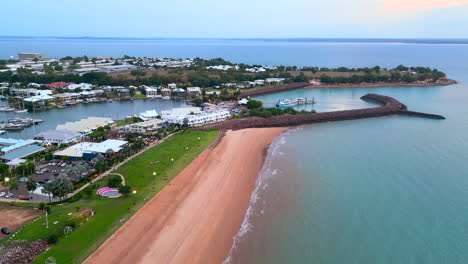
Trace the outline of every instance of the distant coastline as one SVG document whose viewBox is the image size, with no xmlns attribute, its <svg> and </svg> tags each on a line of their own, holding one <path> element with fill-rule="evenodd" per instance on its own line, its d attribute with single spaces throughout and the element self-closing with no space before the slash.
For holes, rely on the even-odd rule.
<svg viewBox="0 0 468 264">
<path fill-rule="evenodd" d="M 224 38 L 220 37 L 216 38 L 212 37 L 136 37 L 116 37 L 82 36 L 0 36 L 0 39 L 16 38 L 17 39 L 36 39 L 40 38 L 47 39 L 54 39 L 99 40 L 188 40 L 192 41 L 197 40 L 218 40 L 241 41 L 254 41 L 277 42 L 299 42 L 322 43 L 364 43 L 387 44 L 433 44 L 438 45 L 445 44 L 468 45 L 468 38 L 305 38 L 301 37 L 287 38 L 271 38 L 267 37 L 263 38 L 246 38 L 242 37 L 236 38 Z"/>
</svg>

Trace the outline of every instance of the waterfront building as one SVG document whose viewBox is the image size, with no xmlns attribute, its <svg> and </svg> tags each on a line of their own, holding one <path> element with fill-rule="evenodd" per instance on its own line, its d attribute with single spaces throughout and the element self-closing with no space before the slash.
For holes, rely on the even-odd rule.
<svg viewBox="0 0 468 264">
<path fill-rule="evenodd" d="M 89 118 L 74 122 L 67 122 L 64 124 L 56 126 L 56 130 L 68 130 L 77 132 L 83 135 L 85 135 L 91 133 L 97 129 L 97 128 L 107 126 L 107 125 L 111 126 L 111 127 L 115 125 L 115 123 L 111 118 L 97 117 L 89 117 Z"/>
<path fill-rule="evenodd" d="M 146 121 L 152 119 L 156 119 L 159 115 L 156 110 L 147 110 L 147 111 L 140 113 L 138 117 L 144 121 Z"/>
<path fill-rule="evenodd" d="M 172 91 L 170 91 L 172 90 L 168 88 L 165 88 L 161 89 L 161 94 L 163 97 L 170 96 L 171 96 Z"/>
<path fill-rule="evenodd" d="M 125 88 L 126 89 L 119 89 L 118 92 L 119 97 L 123 98 L 127 98 L 131 97 L 131 93 L 130 90 Z"/>
<path fill-rule="evenodd" d="M 24 99 L 25 102 L 37 103 L 39 105 L 45 105 L 48 103 L 55 101 L 56 98 L 52 96 L 48 95 L 35 95 L 37 96 L 32 96 Z"/>
<path fill-rule="evenodd" d="M 170 89 L 174 89 L 178 87 L 177 86 L 175 83 L 172 83 L 168 84 L 168 86 Z"/>
<path fill-rule="evenodd" d="M 36 140 L 42 141 L 43 144 L 68 144 L 76 142 L 80 140 L 82 136 L 80 133 L 68 130 L 47 130 L 36 135 L 34 138 Z"/>
<path fill-rule="evenodd" d="M 160 97 L 162 96 L 158 94 L 158 89 L 154 87 L 146 87 L 145 89 L 146 93 L 146 97 L 151 98 L 155 98 Z"/>
<path fill-rule="evenodd" d="M 283 83 L 285 80 L 285 78 L 267 78 L 266 77 L 265 82 L 270 84 L 275 83 Z"/>
<path fill-rule="evenodd" d="M 72 160 L 90 160 L 94 159 L 97 155 L 101 154 L 105 156 L 110 156 L 116 153 L 122 152 L 124 150 L 124 146 L 129 142 L 125 141 L 112 139 L 109 139 L 99 143 L 87 142 L 82 142 L 71 146 L 63 150 L 58 151 L 53 154 L 54 158 L 60 159 L 63 157 L 68 157 Z"/>
<path fill-rule="evenodd" d="M 190 127 L 197 126 L 201 126 L 205 124 L 209 124 L 224 121 L 231 116 L 229 111 L 223 110 L 213 112 L 202 112 L 198 114 L 174 114 L 164 115 L 160 118 L 169 123 L 182 125 L 186 125 Z"/>
<path fill-rule="evenodd" d="M 199 97 L 201 94 L 201 88 L 199 87 L 188 87 L 187 90 L 187 95 L 190 96 L 195 97 Z"/>
<path fill-rule="evenodd" d="M 132 124 L 129 124 L 122 127 L 118 130 L 122 133 L 133 133 L 148 134 L 156 132 L 156 131 L 162 127 L 160 126 L 166 122 L 160 119 L 151 119 L 146 121 Z"/>
<path fill-rule="evenodd" d="M 27 157 L 41 151 L 45 150 L 45 148 L 34 144 L 36 142 L 29 140 L 16 139 L 8 138 L 0 138 L 0 149 L 3 154 L 1 158 L 3 162 L 8 162 L 13 160 Z"/>
<path fill-rule="evenodd" d="M 161 113 L 162 117 L 164 115 L 192 115 L 201 114 L 202 112 L 202 110 L 198 107 L 184 107 L 180 108 L 174 108 L 170 110 L 162 111 Z"/>
<path fill-rule="evenodd" d="M 18 56 L 19 60 L 30 60 L 39 59 L 43 59 L 43 54 L 39 53 L 34 53 L 22 52 L 24 53 L 19 53 Z"/>
<path fill-rule="evenodd" d="M 185 97 L 186 93 L 186 91 L 182 88 L 174 88 L 172 91 L 173 95 L 176 96 L 181 97 Z"/>
</svg>

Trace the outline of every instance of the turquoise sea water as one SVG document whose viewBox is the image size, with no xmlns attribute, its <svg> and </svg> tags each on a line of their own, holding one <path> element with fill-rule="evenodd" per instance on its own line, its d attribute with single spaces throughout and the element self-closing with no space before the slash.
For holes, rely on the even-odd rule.
<svg viewBox="0 0 468 264">
<path fill-rule="evenodd" d="M 408 117 L 391 117 L 308 125 L 284 133 L 272 145 L 246 218 L 227 262 L 234 263 L 267 263 L 380 264 L 409 263 L 437 264 L 442 263 L 456 264 L 468 263 L 468 45 L 441 45 L 418 44 L 297 42 L 277 41 L 201 40 L 197 41 L 179 40 L 121 40 L 22 40 L 0 39 L 0 57 L 13 55 L 21 51 L 43 52 L 52 56 L 79 55 L 96 55 L 119 56 L 125 54 L 138 56 L 185 57 L 221 57 L 239 62 L 274 65 L 359 66 L 375 66 L 393 67 L 400 64 L 436 67 L 444 71 L 460 84 L 444 87 L 409 87 L 393 88 L 301 90 L 259 97 L 262 101 L 273 101 L 281 98 L 314 97 L 319 103 L 313 107 L 320 112 L 373 106 L 358 97 L 370 92 L 393 96 L 413 110 L 445 115 L 446 120 L 431 120 Z"/>
</svg>

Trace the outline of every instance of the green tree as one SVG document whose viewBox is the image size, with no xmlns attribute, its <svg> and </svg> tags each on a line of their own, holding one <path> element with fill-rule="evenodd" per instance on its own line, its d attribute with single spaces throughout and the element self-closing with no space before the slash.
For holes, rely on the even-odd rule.
<svg viewBox="0 0 468 264">
<path fill-rule="evenodd" d="M 123 186 L 124 185 L 121 185 L 118 190 L 119 190 L 120 193 L 124 196 L 128 196 L 131 192 L 131 187 L 127 185 Z"/>
<path fill-rule="evenodd" d="M 248 110 L 249 109 L 256 109 L 262 107 L 263 103 L 261 101 L 255 100 L 249 100 L 247 103 Z"/>
<path fill-rule="evenodd" d="M 59 197 L 60 201 L 62 201 L 65 196 L 74 190 L 73 184 L 69 178 L 65 176 L 61 176 L 59 175 L 54 181 L 50 183 L 51 185 L 51 192 L 54 197 Z"/>
<path fill-rule="evenodd" d="M 108 187 L 115 188 L 119 187 L 122 183 L 122 180 L 120 176 L 115 175 L 108 177 L 107 183 Z"/>
<path fill-rule="evenodd" d="M 35 189 L 36 191 L 37 185 L 36 181 L 32 180 L 31 180 L 26 183 L 26 187 L 28 191 L 29 193 L 30 191 L 30 197 L 32 197 L 32 193 Z"/>
</svg>

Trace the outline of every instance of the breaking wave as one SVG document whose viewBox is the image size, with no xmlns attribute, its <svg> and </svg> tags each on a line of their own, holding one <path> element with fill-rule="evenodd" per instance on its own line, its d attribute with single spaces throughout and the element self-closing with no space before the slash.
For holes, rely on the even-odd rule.
<svg viewBox="0 0 468 264">
<path fill-rule="evenodd" d="M 268 181 L 270 178 L 281 173 L 282 172 L 272 166 L 276 158 L 284 154 L 280 149 L 282 145 L 286 144 L 286 138 L 292 133 L 302 130 L 301 126 L 288 130 L 284 132 L 279 136 L 270 144 L 266 158 L 257 180 L 256 185 L 251 197 L 247 211 L 240 228 L 237 234 L 233 238 L 233 244 L 227 257 L 223 264 L 231 264 L 233 251 L 237 248 L 239 244 L 248 232 L 252 230 L 253 227 L 252 222 L 252 215 L 255 210 L 260 210 L 260 213 L 263 214 L 263 209 L 258 209 L 255 207 L 258 203 L 264 190 L 265 190 L 269 187 Z"/>
</svg>

